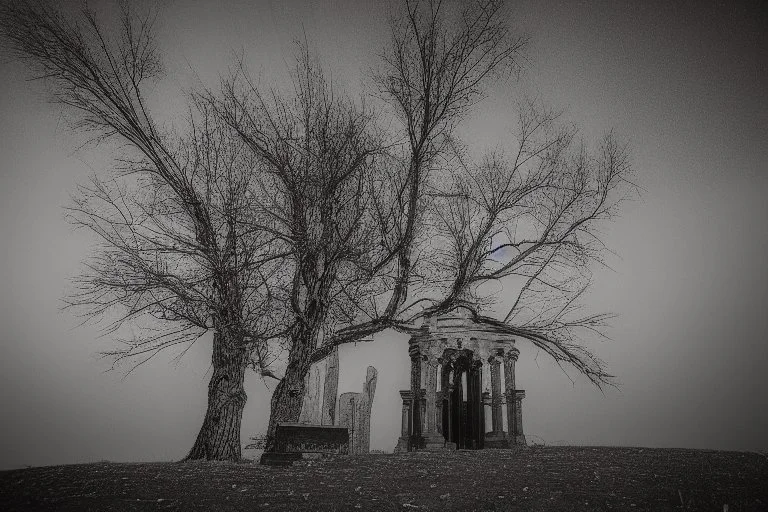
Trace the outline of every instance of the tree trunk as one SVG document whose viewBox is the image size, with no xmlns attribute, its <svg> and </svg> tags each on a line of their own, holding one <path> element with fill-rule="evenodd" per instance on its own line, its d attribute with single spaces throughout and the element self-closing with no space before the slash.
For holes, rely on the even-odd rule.
<svg viewBox="0 0 768 512">
<path fill-rule="evenodd" d="M 315 348 L 317 337 L 317 328 L 305 326 L 294 333 L 289 354 L 289 363 L 286 368 L 285 374 L 276 387 L 271 399 L 271 410 L 266 440 L 265 451 L 272 452 L 276 449 L 274 436 L 277 425 L 282 422 L 299 422 L 305 391 L 305 378 L 311 367 L 310 363 L 312 352 Z"/>
<path fill-rule="evenodd" d="M 185 460 L 195 460 L 199 459 L 236 461 L 241 459 L 241 431 L 242 415 L 247 398 L 244 388 L 244 379 L 248 361 L 248 352 L 233 343 L 227 343 L 227 337 L 215 332 L 213 342 L 213 352 L 212 359 L 213 371 L 208 390 L 208 404 L 204 421 L 196 440 Z"/>
<path fill-rule="evenodd" d="M 307 297 L 304 312 L 298 319 L 297 325 L 291 334 L 288 362 L 283 379 L 279 382 L 272 396 L 270 416 L 265 446 L 266 453 L 276 451 L 275 440 L 275 433 L 277 425 L 282 422 L 299 422 L 305 391 L 305 378 L 311 367 L 311 357 L 316 347 L 321 326 L 325 320 L 327 313 L 327 302 L 332 278 L 336 273 L 336 263 L 322 271 L 318 268 L 317 254 L 311 253 L 302 257 L 300 266 L 305 269 L 302 274 L 304 282 L 308 283 L 306 293 Z"/>
<path fill-rule="evenodd" d="M 283 378 L 276 387 L 271 400 L 271 408 L 265 448 L 265 451 L 272 452 L 276 451 L 275 440 L 275 431 L 278 423 L 285 422 L 298 422 L 300 416 L 305 390 L 305 372 L 300 371 L 299 365 L 293 366 L 289 365 Z"/>
</svg>

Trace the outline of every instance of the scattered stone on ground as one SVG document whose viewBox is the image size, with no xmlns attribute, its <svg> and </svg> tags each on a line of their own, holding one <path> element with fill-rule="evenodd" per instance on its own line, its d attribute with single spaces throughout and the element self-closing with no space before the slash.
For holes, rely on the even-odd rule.
<svg viewBox="0 0 768 512">
<path fill-rule="evenodd" d="M 292 511 L 297 510 L 450 510 L 454 511 L 491 510 L 584 511 L 607 510 L 722 510 L 727 503 L 729 511 L 768 511 L 768 459 L 762 454 L 697 450 L 588 447 L 534 447 L 526 449 L 344 456 L 302 462 L 288 467 L 267 467 L 252 463 L 190 462 L 168 463 L 102 463 L 34 468 L 0 472 L 0 510 L 168 510 L 193 511 L 244 510 Z"/>
</svg>

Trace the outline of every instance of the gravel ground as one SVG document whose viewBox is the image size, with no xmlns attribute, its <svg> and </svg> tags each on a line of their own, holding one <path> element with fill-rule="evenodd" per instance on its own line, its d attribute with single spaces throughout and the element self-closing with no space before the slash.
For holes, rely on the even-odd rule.
<svg viewBox="0 0 768 512">
<path fill-rule="evenodd" d="M 689 510 L 736 511 L 768 511 L 768 456 L 755 453 L 670 449 L 587 447 L 533 447 L 519 451 L 495 450 L 342 457 L 300 462 L 290 467 L 264 467 L 249 461 L 239 463 L 191 462 L 167 463 L 103 463 L 45 467 L 0 472 L 0 510 L 177 510 L 181 511 L 256 510 L 292 511 L 299 510 L 456 510 L 584 511 L 607 510 Z"/>
</svg>

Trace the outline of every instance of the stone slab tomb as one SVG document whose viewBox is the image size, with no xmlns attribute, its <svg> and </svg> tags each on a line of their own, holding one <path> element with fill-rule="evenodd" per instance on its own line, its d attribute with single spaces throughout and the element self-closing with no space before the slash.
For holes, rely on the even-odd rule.
<svg viewBox="0 0 768 512">
<path fill-rule="evenodd" d="M 270 465 L 288 465 L 300 459 L 315 458 L 330 455 L 346 455 L 349 450 L 349 436 L 346 427 L 321 425 L 313 425 L 297 423 L 279 423 L 276 428 L 275 435 L 276 451 L 262 454 L 261 464 Z"/>
</svg>

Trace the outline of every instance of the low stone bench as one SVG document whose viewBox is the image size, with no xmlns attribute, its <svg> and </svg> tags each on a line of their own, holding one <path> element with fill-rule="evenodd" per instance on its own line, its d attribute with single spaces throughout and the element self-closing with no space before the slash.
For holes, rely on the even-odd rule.
<svg viewBox="0 0 768 512">
<path fill-rule="evenodd" d="M 263 453 L 259 463 L 266 465 L 289 465 L 298 460 L 316 458 L 331 455 L 345 455 L 349 453 L 349 433 L 347 428 L 343 426 L 335 426 L 294 423 L 279 423 L 276 428 L 275 435 L 276 451 Z"/>
</svg>

